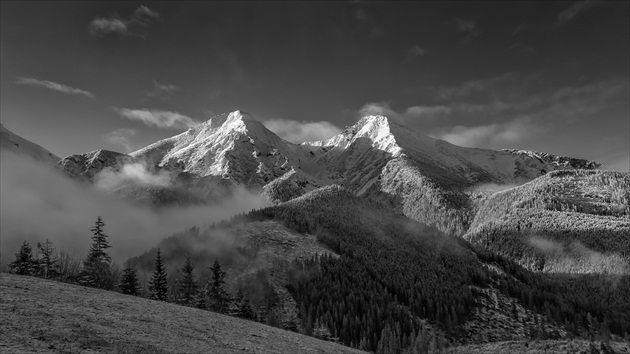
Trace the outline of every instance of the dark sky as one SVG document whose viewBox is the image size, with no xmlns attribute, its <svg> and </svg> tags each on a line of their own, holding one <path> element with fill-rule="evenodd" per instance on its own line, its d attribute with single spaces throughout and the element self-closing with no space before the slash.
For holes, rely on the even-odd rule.
<svg viewBox="0 0 630 354">
<path fill-rule="evenodd" d="M 629 1 L 461 2 L 132 2 L 1 2 L 1 122 L 9 129 L 61 156 L 103 148 L 127 152 L 180 132 L 219 113 L 240 109 L 249 112 L 287 140 L 327 138 L 365 114 L 383 114 L 424 134 L 473 147 L 529 149 L 596 160 L 617 171 L 630 169 L 629 67 L 630 19 Z"/>
</svg>

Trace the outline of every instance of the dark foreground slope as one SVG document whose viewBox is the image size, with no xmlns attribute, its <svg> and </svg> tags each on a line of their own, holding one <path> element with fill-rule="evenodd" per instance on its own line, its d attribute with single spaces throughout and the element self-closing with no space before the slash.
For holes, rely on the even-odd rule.
<svg viewBox="0 0 630 354">
<path fill-rule="evenodd" d="M 2 273 L 0 279 L 0 352 L 5 353 L 67 353 L 87 352 L 120 353 L 337 353 L 358 353 L 359 351 L 332 343 L 256 323 L 201 310 L 52 281 Z"/>
</svg>

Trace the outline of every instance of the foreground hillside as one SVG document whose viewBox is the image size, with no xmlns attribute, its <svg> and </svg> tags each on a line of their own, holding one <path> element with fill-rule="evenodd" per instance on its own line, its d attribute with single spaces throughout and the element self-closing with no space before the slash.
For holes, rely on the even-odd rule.
<svg viewBox="0 0 630 354">
<path fill-rule="evenodd" d="M 52 281 L 2 273 L 0 277 L 0 353 L 86 352 L 121 353 L 191 353 L 195 352 L 224 353 L 358 353 L 359 351 L 332 343 L 256 323 L 201 310 Z"/>
</svg>

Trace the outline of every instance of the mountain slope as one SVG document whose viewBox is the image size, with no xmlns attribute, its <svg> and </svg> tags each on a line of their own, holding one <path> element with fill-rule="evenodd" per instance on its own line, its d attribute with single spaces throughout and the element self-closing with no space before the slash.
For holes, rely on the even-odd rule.
<svg viewBox="0 0 630 354">
<path fill-rule="evenodd" d="M 509 257 L 529 269 L 538 271 L 572 273 L 605 273 L 628 274 L 630 268 L 630 173 L 620 172 L 579 170 L 575 171 L 555 171 L 523 185 L 493 194 L 481 200 L 471 227 L 463 237 L 471 242 L 479 244 L 495 252 Z"/>
<path fill-rule="evenodd" d="M 18 155 L 28 156 L 47 165 L 55 166 L 59 160 L 59 158 L 47 150 L 40 146 L 17 135 L 10 131 L 0 124 L 0 148 L 4 151 L 10 151 Z"/>
<path fill-rule="evenodd" d="M 3 273 L 0 277 L 0 288 L 2 295 L 0 299 L 0 349 L 5 353 L 28 352 L 49 353 L 70 352 L 131 353 L 270 353 L 358 353 L 360 351 L 332 343 L 252 322 L 192 308 L 58 282 Z"/>
</svg>

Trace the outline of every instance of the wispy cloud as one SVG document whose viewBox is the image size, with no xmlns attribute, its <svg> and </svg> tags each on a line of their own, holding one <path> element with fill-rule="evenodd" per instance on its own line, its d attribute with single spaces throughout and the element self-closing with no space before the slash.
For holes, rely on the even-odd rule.
<svg viewBox="0 0 630 354">
<path fill-rule="evenodd" d="M 403 112 L 398 112 L 392 108 L 390 102 L 374 102 L 366 104 L 359 109 L 359 116 L 381 115 L 392 119 L 397 123 L 408 126 L 423 125 L 434 123 L 437 121 L 448 121 L 451 112 L 451 108 L 443 105 L 437 106 L 413 106 L 406 108 Z"/>
<path fill-rule="evenodd" d="M 587 0 L 579 1 L 574 3 L 568 8 L 560 13 L 558 16 L 558 21 L 557 26 L 562 25 L 573 19 L 581 13 L 589 9 L 595 5 L 595 1 Z"/>
<path fill-rule="evenodd" d="M 153 23 L 161 18 L 158 12 L 156 12 L 143 5 L 138 7 L 130 17 L 124 18 L 117 14 L 110 15 L 109 17 L 97 17 L 90 23 L 89 30 L 92 35 L 116 35 L 125 36 L 146 37 L 146 29 Z"/>
<path fill-rule="evenodd" d="M 481 32 L 477 24 L 472 20 L 466 20 L 455 18 L 453 21 L 454 26 L 458 31 L 466 33 L 466 37 L 464 38 L 468 41 L 475 37 L 480 36 Z"/>
<path fill-rule="evenodd" d="M 507 147 L 512 144 L 519 142 L 531 135 L 540 132 L 542 128 L 533 124 L 529 118 L 525 117 L 507 122 L 476 126 L 466 126 L 460 125 L 447 129 L 441 129 L 434 131 L 431 136 L 448 141 L 453 144 L 468 147 L 480 147 L 503 148 Z"/>
<path fill-rule="evenodd" d="M 66 94 L 75 95 L 80 95 L 95 99 L 95 96 L 88 91 L 76 88 L 46 80 L 41 80 L 33 78 L 29 78 L 19 77 L 15 83 L 25 85 L 29 85 L 41 87 Z"/>
<path fill-rule="evenodd" d="M 132 145 L 130 138 L 137 134 L 136 130 L 128 128 L 120 128 L 104 135 L 104 140 L 112 144 L 120 146 L 124 148 L 124 152 L 127 153 L 131 152 L 135 150 Z"/>
<path fill-rule="evenodd" d="M 322 140 L 330 138 L 340 133 L 341 129 L 328 121 L 310 122 L 302 122 L 293 120 L 279 119 L 272 119 L 264 122 L 263 123 L 267 128 L 275 133 L 283 139 L 290 142 L 297 143 Z"/>
<path fill-rule="evenodd" d="M 177 86 L 170 84 L 161 84 L 154 80 L 153 82 L 154 86 L 151 90 L 146 92 L 147 96 L 150 97 L 156 97 L 165 98 L 175 92 L 179 91 L 179 88 Z"/>
<path fill-rule="evenodd" d="M 149 126 L 166 129 L 187 129 L 197 125 L 200 123 L 189 117 L 175 112 L 156 110 L 150 110 L 145 108 L 141 109 L 113 108 L 121 117 L 131 120 L 139 121 Z"/>
</svg>

